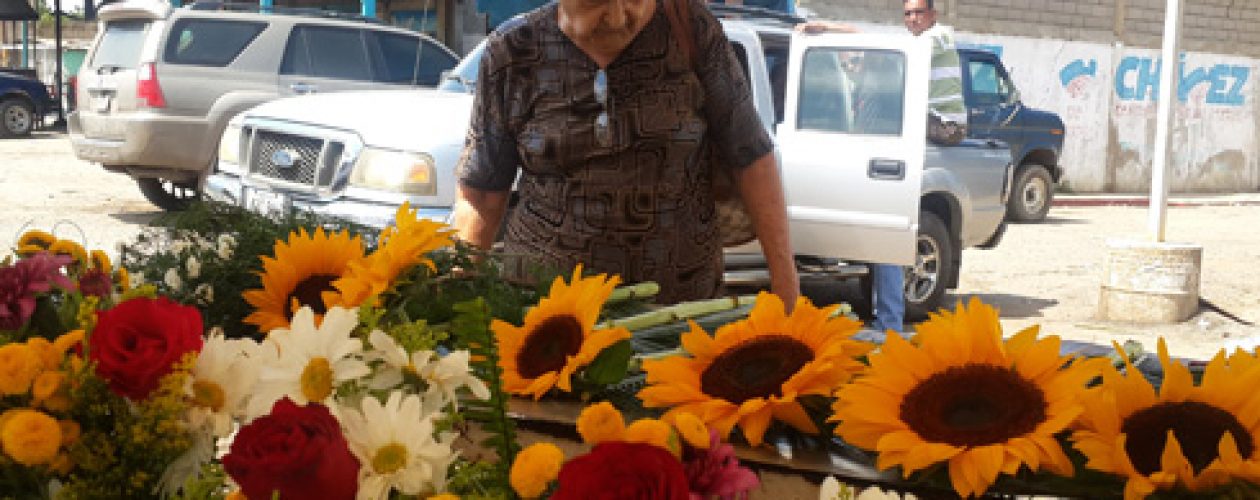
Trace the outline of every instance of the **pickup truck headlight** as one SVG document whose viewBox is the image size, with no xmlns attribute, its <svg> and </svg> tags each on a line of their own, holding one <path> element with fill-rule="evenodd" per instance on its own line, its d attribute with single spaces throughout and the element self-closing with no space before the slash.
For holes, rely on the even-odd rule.
<svg viewBox="0 0 1260 500">
<path fill-rule="evenodd" d="M 412 195 L 436 195 L 436 185 L 434 161 L 431 156 L 421 153 L 412 153 L 365 147 L 361 153 L 350 178 L 350 184 L 358 187 L 396 192 Z"/>
<path fill-rule="evenodd" d="M 220 142 L 218 152 L 218 157 L 221 162 L 229 163 L 235 165 L 240 165 L 240 159 L 239 155 L 241 147 L 241 138 L 242 130 L 240 126 L 228 125 L 225 129 Z"/>
</svg>

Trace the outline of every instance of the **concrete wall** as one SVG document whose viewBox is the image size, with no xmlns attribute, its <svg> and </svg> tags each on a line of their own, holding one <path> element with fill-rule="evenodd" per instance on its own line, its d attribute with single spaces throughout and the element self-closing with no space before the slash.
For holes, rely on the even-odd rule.
<svg viewBox="0 0 1260 500">
<path fill-rule="evenodd" d="M 983 47 L 1000 53 L 1027 105 L 1059 112 L 1068 128 L 1062 160 L 1065 188 L 1081 192 L 1148 192 L 1156 108 L 1164 0 L 936 0 L 943 21 L 956 27 L 961 44 Z M 1260 2 L 1237 0 L 1186 0 L 1181 56 L 1179 63 L 1179 101 L 1172 139 L 1172 191 L 1177 192 L 1260 192 L 1260 110 L 1255 105 L 1260 89 L 1254 82 L 1260 69 L 1260 31 L 1252 28 L 1260 19 Z M 801 4 L 825 17 L 849 20 L 871 31 L 894 31 L 901 27 L 901 0 L 803 0 Z"/>
</svg>

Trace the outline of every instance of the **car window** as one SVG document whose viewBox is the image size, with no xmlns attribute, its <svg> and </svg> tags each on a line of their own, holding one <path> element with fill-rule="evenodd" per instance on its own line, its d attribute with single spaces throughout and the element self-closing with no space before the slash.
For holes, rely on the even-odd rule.
<svg viewBox="0 0 1260 500">
<path fill-rule="evenodd" d="M 900 135 L 902 130 L 905 76 L 905 57 L 901 52 L 886 50 L 856 50 L 829 48 L 814 48 L 806 52 L 802 67 L 798 124 L 800 129 L 875 135 Z"/>
<path fill-rule="evenodd" d="M 94 68 L 109 67 L 120 69 L 134 69 L 138 64 L 141 50 L 149 22 L 140 20 L 109 21 L 105 26 L 104 32 L 95 50 L 91 64 Z"/>
<path fill-rule="evenodd" d="M 260 22 L 214 20 L 210 19 L 181 19 L 174 24 L 167 39 L 164 56 L 166 63 L 223 67 L 229 64 L 266 28 L 267 24 Z"/>
<path fill-rule="evenodd" d="M 439 85 L 439 89 L 447 91 L 473 93 L 479 70 L 481 57 L 484 51 L 485 41 L 483 41 L 476 46 L 456 65 Z"/>
<path fill-rule="evenodd" d="M 969 62 L 968 72 L 970 76 L 970 92 L 976 105 L 997 105 L 1005 102 L 1011 94 L 1011 87 L 992 61 L 979 60 Z"/>
<path fill-rule="evenodd" d="M 378 80 L 386 83 L 436 86 L 442 72 L 456 65 L 457 61 L 439 46 L 417 36 L 385 32 L 374 32 L 372 36 L 379 50 L 381 70 L 377 72 Z"/>
<path fill-rule="evenodd" d="M 315 26 L 297 26 L 293 30 L 288 43 L 281 69 L 283 74 L 289 74 L 350 80 L 371 81 L 373 77 L 362 30 L 346 28 Z"/>
</svg>

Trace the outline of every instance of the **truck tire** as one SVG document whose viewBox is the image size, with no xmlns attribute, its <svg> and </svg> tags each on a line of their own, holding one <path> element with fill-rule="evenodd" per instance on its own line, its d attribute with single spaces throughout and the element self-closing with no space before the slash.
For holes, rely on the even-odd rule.
<svg viewBox="0 0 1260 500">
<path fill-rule="evenodd" d="M 183 183 L 157 178 L 140 178 L 136 180 L 142 194 L 149 202 L 166 211 L 180 211 L 185 209 L 200 196 L 196 187 Z"/>
<path fill-rule="evenodd" d="M 7 98 L 0 101 L 0 137 L 23 137 L 29 135 L 35 127 L 36 120 L 33 106 L 28 102 L 20 98 Z"/>
<path fill-rule="evenodd" d="M 919 232 L 917 236 L 915 266 L 906 268 L 905 288 L 906 320 L 917 321 L 926 319 L 929 312 L 935 312 L 945 305 L 947 283 L 953 283 L 953 276 L 958 271 L 953 264 L 954 245 L 946 226 L 936 214 L 929 212 L 920 212 Z"/>
<path fill-rule="evenodd" d="M 1053 197 L 1053 181 L 1046 167 L 1036 164 L 1027 164 L 1020 167 L 1016 175 L 1008 206 L 1008 218 L 1013 221 L 1026 222 L 1037 222 L 1044 219 L 1050 208 Z"/>
</svg>

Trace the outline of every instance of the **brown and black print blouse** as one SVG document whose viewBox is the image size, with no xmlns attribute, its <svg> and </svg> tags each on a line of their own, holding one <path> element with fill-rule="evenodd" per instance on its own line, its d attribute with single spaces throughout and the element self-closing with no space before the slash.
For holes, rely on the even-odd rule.
<svg viewBox="0 0 1260 500">
<path fill-rule="evenodd" d="M 600 68 L 560 30 L 554 1 L 490 35 L 481 67 L 471 125 L 457 174 L 463 185 L 484 190 L 509 190 L 520 169 L 519 203 L 507 219 L 504 247 L 509 262 L 519 258 L 529 265 L 508 265 L 509 273 L 524 279 L 523 270 L 535 265 L 563 272 L 580 263 L 593 272 L 620 274 L 625 282 L 656 281 L 661 285 L 661 303 L 712 297 L 721 290 L 722 262 L 712 185 L 714 169 L 740 169 L 772 151 L 773 145 L 756 112 L 743 71 L 721 27 L 700 0 L 690 0 L 697 58 L 692 65 L 671 37 L 670 24 L 658 0 L 656 13 L 632 42 L 606 69 L 612 141 L 597 141 L 594 123 L 603 108 L 594 94 L 595 75 Z"/>
</svg>

